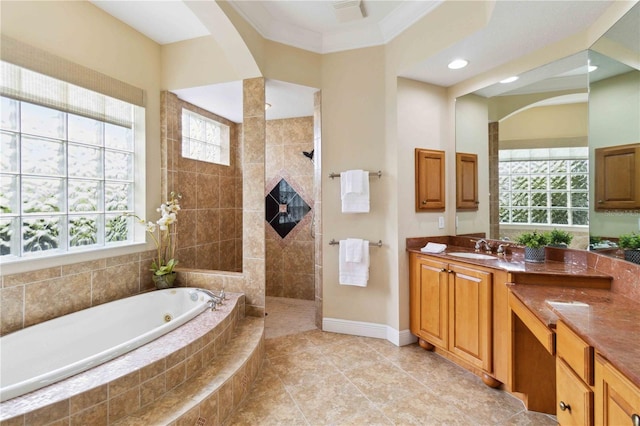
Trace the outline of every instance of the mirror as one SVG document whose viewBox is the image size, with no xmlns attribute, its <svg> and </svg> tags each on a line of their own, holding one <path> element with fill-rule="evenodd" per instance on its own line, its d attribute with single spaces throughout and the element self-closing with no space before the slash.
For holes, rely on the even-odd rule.
<svg viewBox="0 0 640 426">
<path fill-rule="evenodd" d="M 573 232 L 572 248 L 588 249 L 590 235 L 613 239 L 624 233 L 639 230 L 640 212 L 633 210 L 597 211 L 593 208 L 594 174 L 594 150 L 599 147 L 640 143 L 640 4 L 637 4 L 590 49 L 519 75 L 518 81 L 508 84 L 495 84 L 456 99 L 456 152 L 478 154 L 479 169 L 479 208 L 477 212 L 457 211 L 457 234 L 484 232 L 492 238 L 513 238 L 524 230 L 557 228 Z M 588 67 L 598 66 L 589 72 Z"/>
</svg>

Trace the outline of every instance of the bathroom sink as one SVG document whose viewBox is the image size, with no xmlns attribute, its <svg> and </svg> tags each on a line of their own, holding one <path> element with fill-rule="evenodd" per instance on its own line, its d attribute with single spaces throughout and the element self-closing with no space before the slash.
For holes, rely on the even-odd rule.
<svg viewBox="0 0 640 426">
<path fill-rule="evenodd" d="M 452 256 L 471 259 L 486 260 L 497 260 L 497 257 L 489 255 L 481 254 L 481 253 L 459 252 L 449 252 L 447 254 Z"/>
</svg>

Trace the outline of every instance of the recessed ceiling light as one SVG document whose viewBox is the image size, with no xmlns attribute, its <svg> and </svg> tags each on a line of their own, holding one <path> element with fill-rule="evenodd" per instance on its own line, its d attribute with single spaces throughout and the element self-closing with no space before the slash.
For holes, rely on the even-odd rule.
<svg viewBox="0 0 640 426">
<path fill-rule="evenodd" d="M 468 61 L 463 59 L 458 59 L 454 60 L 448 64 L 448 68 L 453 69 L 460 69 L 465 67 L 468 65 Z"/>
<path fill-rule="evenodd" d="M 510 83 L 515 81 L 518 80 L 519 77 L 517 76 L 511 76 L 513 77 L 509 77 L 500 81 L 500 83 L 507 84 L 505 83 Z"/>
</svg>

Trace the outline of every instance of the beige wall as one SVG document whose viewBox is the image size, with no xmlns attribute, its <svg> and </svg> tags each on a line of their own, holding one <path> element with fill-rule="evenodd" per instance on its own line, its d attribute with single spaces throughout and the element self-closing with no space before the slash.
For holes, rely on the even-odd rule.
<svg viewBox="0 0 640 426">
<path fill-rule="evenodd" d="M 586 137 L 588 133 L 588 103 L 579 103 L 538 107 L 530 108 L 506 118 L 500 122 L 500 142 L 527 139 L 552 139 Z"/>
<path fill-rule="evenodd" d="M 595 158 L 595 149 L 607 146 L 625 145 L 640 142 L 640 127 L 637 120 L 640 115 L 640 71 L 635 71 L 597 82 L 591 86 L 589 105 L 589 136 L 590 158 Z M 622 234 L 640 230 L 640 215 L 635 211 L 595 211 L 592 204 L 590 211 L 590 230 L 592 235 L 606 237 L 617 237 Z M 594 190 L 595 164 L 591 161 L 590 168 L 590 197 L 594 198 Z M 616 103 L 610 100 L 616 98 Z"/>
<path fill-rule="evenodd" d="M 396 203 L 393 172 L 384 169 L 386 144 L 385 131 L 385 59 L 383 46 L 324 55 L 323 59 L 322 78 L 322 162 L 323 166 L 322 183 L 323 263 L 323 317 L 380 324 L 388 324 L 388 315 L 386 301 L 397 288 L 397 283 L 389 278 L 389 265 L 396 260 L 387 245 L 394 236 L 395 225 L 388 220 L 388 207 Z M 331 239 L 339 240 L 348 238 L 360 238 L 372 241 L 382 240 L 386 245 L 382 248 L 370 248 L 371 265 L 369 282 L 366 288 L 339 285 L 338 280 L 338 246 L 327 246 Z M 382 179 L 370 178 L 370 214 L 341 214 L 340 180 L 327 177 L 330 172 L 338 173 L 350 169 L 361 169 L 371 171 L 382 170 Z"/>
</svg>

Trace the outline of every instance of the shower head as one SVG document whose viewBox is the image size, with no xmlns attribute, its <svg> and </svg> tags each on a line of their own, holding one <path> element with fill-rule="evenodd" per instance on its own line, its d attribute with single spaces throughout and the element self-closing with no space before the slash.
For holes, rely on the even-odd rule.
<svg viewBox="0 0 640 426">
<path fill-rule="evenodd" d="M 308 152 L 304 151 L 301 153 L 312 161 L 313 161 L 314 151 L 314 149 L 313 148 L 312 150 Z"/>
</svg>

